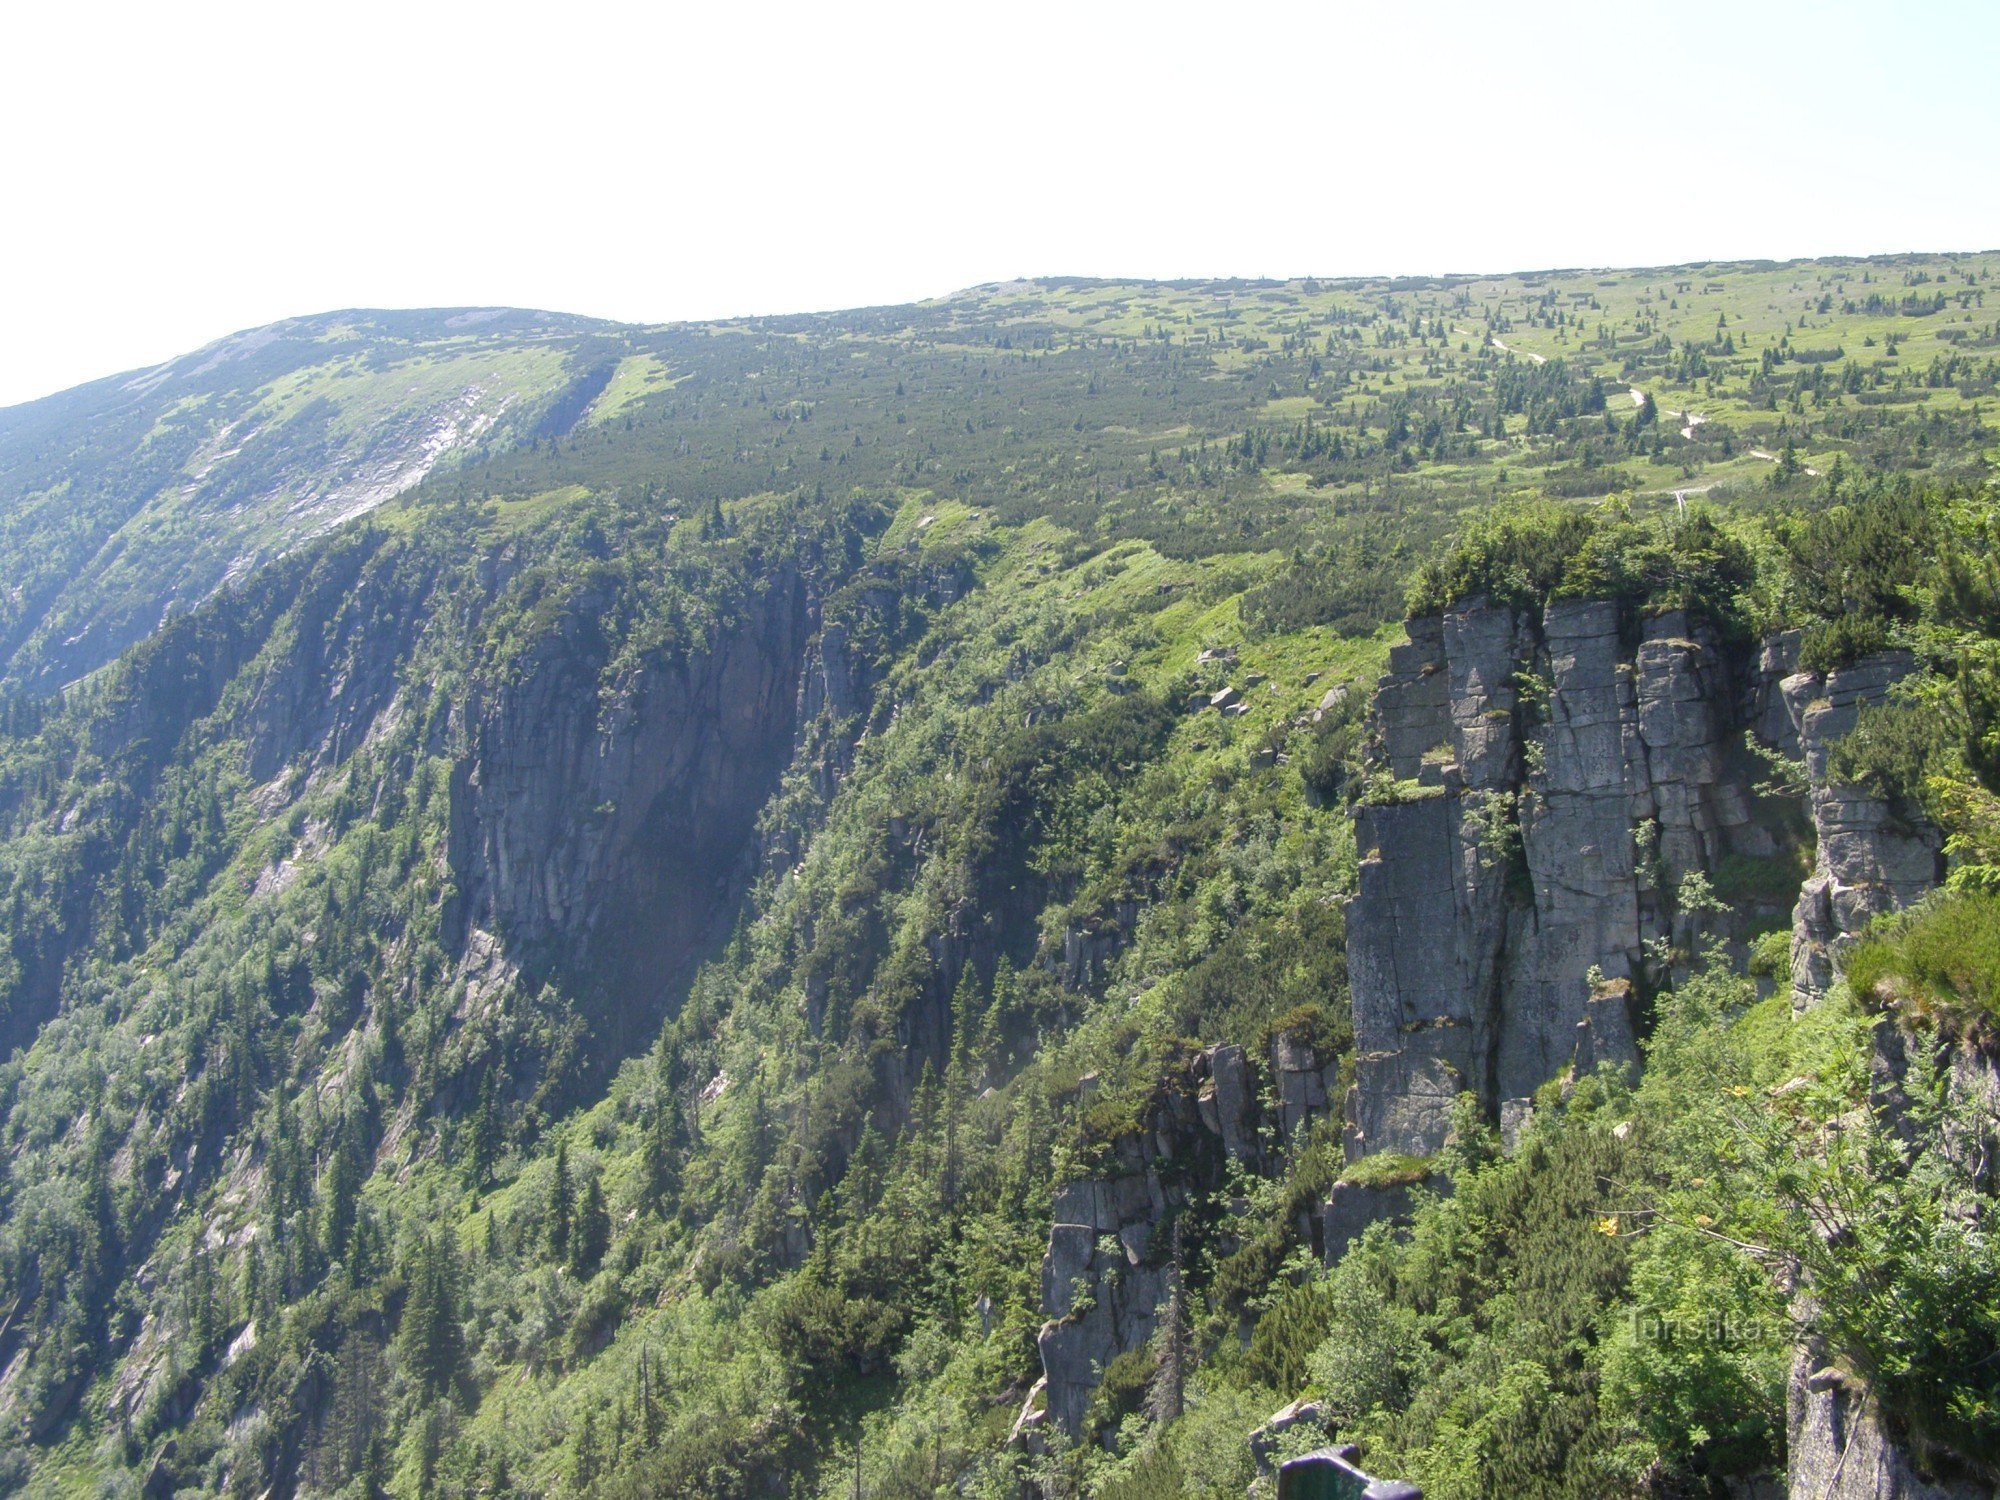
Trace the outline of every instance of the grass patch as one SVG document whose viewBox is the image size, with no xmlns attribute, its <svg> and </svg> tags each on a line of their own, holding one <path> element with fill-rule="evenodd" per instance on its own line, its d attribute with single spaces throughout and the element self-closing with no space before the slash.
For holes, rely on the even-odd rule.
<svg viewBox="0 0 2000 1500">
<path fill-rule="evenodd" d="M 1421 1182 L 1431 1175 L 1431 1157 L 1384 1152 L 1363 1157 L 1347 1165 L 1338 1178 L 1339 1182 L 1367 1188 L 1388 1188 L 1413 1185 Z"/>
</svg>

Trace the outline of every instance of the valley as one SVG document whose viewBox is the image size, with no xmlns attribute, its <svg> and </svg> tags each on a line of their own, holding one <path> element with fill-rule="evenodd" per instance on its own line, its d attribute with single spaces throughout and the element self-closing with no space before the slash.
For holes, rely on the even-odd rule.
<svg viewBox="0 0 2000 1500">
<path fill-rule="evenodd" d="M 2000 1479 L 2000 1262 L 1994 1248 L 2000 856 L 2000 305 L 1985 307 L 2000 255 L 1909 256 L 1388 281 L 1005 282 L 902 308 L 648 327 L 504 310 L 327 314 L 237 336 L 173 363 L 0 413 L 0 1341 L 0 1487 L 29 1495 L 1269 1496 L 1274 1462 L 1336 1440 L 1429 1495 L 1971 1497 Z"/>
</svg>

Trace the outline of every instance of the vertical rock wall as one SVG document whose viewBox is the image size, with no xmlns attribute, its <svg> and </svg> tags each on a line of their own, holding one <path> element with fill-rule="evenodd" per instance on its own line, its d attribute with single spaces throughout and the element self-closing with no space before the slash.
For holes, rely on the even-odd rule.
<svg viewBox="0 0 2000 1500">
<path fill-rule="evenodd" d="M 1043 1325 L 1038 1334 L 1046 1418 L 1072 1437 L 1081 1433 L 1102 1374 L 1119 1355 L 1144 1347 L 1154 1336 L 1169 1286 L 1172 1222 L 1193 1189 L 1210 1192 L 1222 1184 L 1229 1163 L 1275 1171 L 1279 1155 L 1318 1119 L 1325 1117 L 1337 1063 L 1319 1058 L 1309 1045 L 1281 1033 L 1273 1038 L 1269 1064 L 1267 1109 L 1256 1063 L 1237 1045 L 1218 1045 L 1198 1053 L 1147 1109 L 1143 1129 L 1114 1143 L 1102 1174 L 1070 1182 L 1056 1192 L 1042 1275 Z M 1304 1215 L 1301 1236 L 1310 1244 L 1320 1230 L 1317 1215 Z"/>
<path fill-rule="evenodd" d="M 1822 1365 L 1814 1348 L 1802 1345 L 1796 1352 L 1787 1391 L 1787 1500 L 1991 1500 L 1992 1489 L 1969 1482 L 1928 1480 L 1918 1472 L 1907 1453 L 1889 1437 L 1866 1388 L 1838 1369 Z"/>
<path fill-rule="evenodd" d="M 755 818 L 792 751 L 810 609 L 803 583 L 785 574 L 754 599 L 740 624 L 701 656 L 642 662 L 607 689 L 601 685 L 606 650 L 586 599 L 534 646 L 534 654 L 498 692 L 464 706 L 472 744 L 453 785 L 451 858 L 461 902 L 457 913 L 468 953 L 496 949 L 530 977 L 567 964 L 596 976 L 603 1010 L 592 1022 L 608 1038 L 626 1043 L 650 1031 L 674 982 L 688 973 L 729 906 L 730 889 L 752 872 Z"/>
<path fill-rule="evenodd" d="M 1476 600 L 1432 619 L 1412 620 L 1377 691 L 1382 756 L 1399 784 L 1393 796 L 1359 809 L 1360 887 L 1349 914 L 1349 955 L 1357 1046 L 1356 1082 L 1347 1102 L 1350 1156 L 1389 1151 L 1426 1156 L 1443 1144 L 1454 1096 L 1470 1090 L 1505 1127 L 1520 1120 L 1535 1089 L 1567 1067 L 1635 1061 L 1630 1003 L 1644 976 L 1646 942 L 1672 934 L 1671 893 L 1688 872 L 1712 870 L 1727 853 L 1770 854 L 1770 836 L 1751 820 L 1749 788 L 1728 754 L 1746 719 L 1742 676 L 1713 635 L 1675 611 L 1646 620 L 1629 642 L 1613 603 L 1557 601 L 1539 618 Z"/>
</svg>

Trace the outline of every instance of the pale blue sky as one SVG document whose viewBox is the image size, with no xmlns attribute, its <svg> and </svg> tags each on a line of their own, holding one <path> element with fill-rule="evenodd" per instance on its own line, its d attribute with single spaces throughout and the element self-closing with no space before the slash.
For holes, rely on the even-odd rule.
<svg viewBox="0 0 2000 1500">
<path fill-rule="evenodd" d="M 0 404 L 161 359 L 243 326 L 338 306 L 508 303 L 646 321 L 908 301 L 1011 275 L 1342 275 L 2000 247 L 2000 2 L 1737 0 L 1733 3 L 1225 4 L 785 5 L 431 4 L 190 4 L 8 7 L 0 26 Z"/>
</svg>

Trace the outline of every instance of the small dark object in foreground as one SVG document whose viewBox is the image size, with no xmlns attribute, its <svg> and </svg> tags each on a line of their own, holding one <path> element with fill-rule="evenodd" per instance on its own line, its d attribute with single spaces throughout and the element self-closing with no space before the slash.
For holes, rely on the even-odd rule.
<svg viewBox="0 0 2000 1500">
<path fill-rule="evenodd" d="M 1320 1450 L 1289 1460 L 1279 1467 L 1277 1500 L 1422 1500 L 1421 1488 L 1405 1481 L 1373 1479 L 1353 1462 L 1359 1450 L 1351 1444 Z"/>
</svg>

